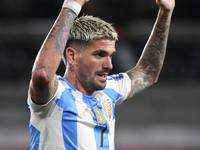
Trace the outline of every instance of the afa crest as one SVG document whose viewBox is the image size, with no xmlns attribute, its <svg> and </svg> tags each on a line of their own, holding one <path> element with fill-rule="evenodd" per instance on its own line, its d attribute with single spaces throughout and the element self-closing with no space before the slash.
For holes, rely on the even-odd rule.
<svg viewBox="0 0 200 150">
<path fill-rule="evenodd" d="M 94 110 L 97 116 L 97 120 L 99 125 L 102 125 L 104 122 L 104 118 L 100 110 L 96 107 L 94 107 Z"/>
</svg>

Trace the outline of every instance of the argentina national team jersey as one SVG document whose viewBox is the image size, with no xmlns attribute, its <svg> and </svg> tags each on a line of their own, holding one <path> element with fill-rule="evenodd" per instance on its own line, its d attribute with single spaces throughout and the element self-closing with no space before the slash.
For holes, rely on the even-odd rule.
<svg viewBox="0 0 200 150">
<path fill-rule="evenodd" d="M 33 103 L 31 99 L 29 94 L 28 98 L 28 102 L 31 113 L 30 123 L 29 127 L 31 136 L 31 142 L 30 144 L 31 150 L 115 150 L 114 141 L 115 119 L 114 112 L 116 104 L 121 104 L 125 100 L 129 93 L 131 89 L 131 83 L 129 78 L 126 73 L 121 73 L 123 74 L 118 74 L 107 77 L 107 81 L 106 88 L 103 90 L 95 92 L 95 96 L 90 97 L 85 95 L 81 93 L 77 90 L 64 78 L 58 76 L 58 89 L 56 93 L 52 99 L 48 103 L 44 105 L 37 105 Z"/>
</svg>

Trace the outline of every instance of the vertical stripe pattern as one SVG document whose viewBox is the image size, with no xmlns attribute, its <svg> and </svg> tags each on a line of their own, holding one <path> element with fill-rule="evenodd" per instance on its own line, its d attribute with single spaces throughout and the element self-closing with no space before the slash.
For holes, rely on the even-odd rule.
<svg viewBox="0 0 200 150">
<path fill-rule="evenodd" d="M 114 150 L 114 140 L 115 118 L 114 114 L 115 104 L 123 102 L 128 94 L 130 90 L 130 80 L 126 74 L 121 74 L 108 77 L 107 84 L 106 88 L 104 90 L 95 92 L 95 96 L 90 97 L 83 94 L 78 91 L 64 78 L 58 77 L 59 83 L 58 90 L 54 96 L 47 104 L 43 105 L 38 105 L 34 104 L 28 95 L 28 102 L 31 112 L 30 126 L 31 140 L 31 150 L 99 150 Z"/>
</svg>

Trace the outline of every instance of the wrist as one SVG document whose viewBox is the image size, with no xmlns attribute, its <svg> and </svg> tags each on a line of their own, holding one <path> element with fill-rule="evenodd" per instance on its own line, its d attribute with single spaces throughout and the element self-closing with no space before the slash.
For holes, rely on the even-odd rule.
<svg viewBox="0 0 200 150">
<path fill-rule="evenodd" d="M 161 9 L 160 10 L 160 14 L 166 16 L 172 16 L 173 10 L 166 10 L 168 11 Z"/>
<path fill-rule="evenodd" d="M 72 0 L 65 0 L 63 4 L 62 8 L 68 8 L 72 10 L 73 12 L 74 10 L 74 12 L 78 17 L 79 12 L 80 13 L 82 6 L 78 3 Z"/>
</svg>

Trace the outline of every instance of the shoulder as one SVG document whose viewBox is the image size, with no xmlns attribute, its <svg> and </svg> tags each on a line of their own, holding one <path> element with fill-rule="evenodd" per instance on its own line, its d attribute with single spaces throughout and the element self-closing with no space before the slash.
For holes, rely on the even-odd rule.
<svg viewBox="0 0 200 150">
<path fill-rule="evenodd" d="M 114 88 L 114 89 L 118 87 L 119 86 L 125 85 L 129 86 L 130 82 L 131 84 L 129 76 L 125 73 L 120 73 L 118 74 L 114 74 L 107 77 L 107 81 L 106 88 Z"/>
<path fill-rule="evenodd" d="M 118 81 L 123 79 L 125 75 L 125 73 L 120 73 L 118 74 L 114 74 L 107 77 L 107 81 L 111 81 L 110 80 L 114 81 Z"/>
<path fill-rule="evenodd" d="M 103 91 L 104 93 L 113 99 L 117 100 L 121 99 L 123 101 L 127 96 L 130 91 L 131 87 L 131 84 L 130 79 L 126 73 L 118 73 L 120 74 L 115 74 L 107 77 L 107 83 L 105 89 Z"/>
</svg>

